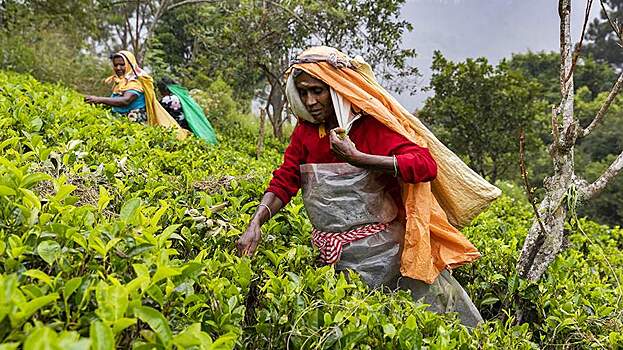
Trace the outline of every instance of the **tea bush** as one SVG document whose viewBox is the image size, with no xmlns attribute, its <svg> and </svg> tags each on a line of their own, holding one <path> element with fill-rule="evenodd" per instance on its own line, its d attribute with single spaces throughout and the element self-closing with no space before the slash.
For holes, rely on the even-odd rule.
<svg viewBox="0 0 623 350">
<path fill-rule="evenodd" d="M 298 197 L 265 225 L 262 245 L 252 260 L 235 255 L 235 243 L 256 207 L 273 170 L 279 164 L 284 145 L 271 139 L 261 159 L 255 159 L 255 136 L 232 129 L 219 130 L 219 146 L 210 146 L 193 137 L 181 142 L 165 130 L 135 124 L 83 103 L 80 95 L 57 85 L 41 84 L 28 76 L 0 71 L 0 342 L 0 349 L 234 349 L 450 349 L 503 348 L 507 349 L 616 347 L 623 343 L 620 281 L 623 277 L 623 233 L 620 228 L 609 228 L 584 220 L 568 227 L 568 249 L 558 257 L 543 279 L 535 284 L 518 279 L 514 266 L 531 218 L 529 207 L 516 196 L 505 195 L 464 230 L 484 255 L 479 261 L 454 271 L 488 322 L 470 332 L 460 325 L 455 315 L 435 315 L 411 300 L 406 292 L 386 293 L 370 290 L 354 275 L 349 280 L 329 267 L 315 267 L 316 252 L 310 247 L 310 224 Z"/>
</svg>

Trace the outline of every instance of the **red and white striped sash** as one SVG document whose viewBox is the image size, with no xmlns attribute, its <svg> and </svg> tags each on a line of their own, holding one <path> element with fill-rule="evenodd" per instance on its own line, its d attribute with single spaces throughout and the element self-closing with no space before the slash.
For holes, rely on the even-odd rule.
<svg viewBox="0 0 623 350">
<path fill-rule="evenodd" d="M 327 264 L 333 264 L 339 261 L 343 249 L 343 245 L 378 233 L 387 229 L 389 223 L 379 223 L 366 225 L 344 232 L 326 232 L 315 229 L 312 230 L 312 243 L 320 249 L 320 260 Z"/>
</svg>

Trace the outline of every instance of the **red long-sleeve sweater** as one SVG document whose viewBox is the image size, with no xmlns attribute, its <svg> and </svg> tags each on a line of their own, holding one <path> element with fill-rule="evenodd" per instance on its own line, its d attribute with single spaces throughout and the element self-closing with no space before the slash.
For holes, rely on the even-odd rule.
<svg viewBox="0 0 623 350">
<path fill-rule="evenodd" d="M 393 131 L 371 116 L 364 116 L 353 124 L 349 136 L 359 151 L 373 155 L 390 156 L 395 155 L 401 179 L 405 182 L 412 183 L 431 181 L 437 176 L 437 165 L 428 150 L 413 143 L 403 136 Z M 285 152 L 283 164 L 273 172 L 273 177 L 266 192 L 273 192 L 285 205 L 297 193 L 301 185 L 300 165 L 311 163 L 337 163 L 343 161 L 336 157 L 330 148 L 329 135 L 319 138 L 318 125 L 300 121 L 293 132 L 290 143 Z M 388 176 L 387 190 L 400 202 L 400 188 L 396 178 Z"/>
</svg>

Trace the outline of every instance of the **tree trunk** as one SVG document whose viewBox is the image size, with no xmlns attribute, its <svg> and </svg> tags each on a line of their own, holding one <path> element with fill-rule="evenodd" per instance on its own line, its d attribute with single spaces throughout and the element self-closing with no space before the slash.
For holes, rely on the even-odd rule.
<svg viewBox="0 0 623 350">
<path fill-rule="evenodd" d="M 272 85 L 271 88 L 271 92 L 269 96 L 269 104 L 271 108 L 269 115 L 269 119 L 272 125 L 273 129 L 273 133 L 279 140 L 283 140 L 283 132 L 282 130 L 284 113 L 284 109 L 286 102 L 284 94 L 282 89 L 280 86 Z"/>
<path fill-rule="evenodd" d="M 265 130 L 265 125 L 266 113 L 265 109 L 261 109 L 260 111 L 259 126 L 259 131 L 258 142 L 256 152 L 256 159 L 260 158 L 263 151 L 264 146 Z"/>
<path fill-rule="evenodd" d="M 7 22 L 6 20 L 8 16 L 7 15 L 7 6 L 5 1 L 0 1 L 0 28 L 7 29 L 8 29 Z"/>
<path fill-rule="evenodd" d="M 533 280 L 538 280 L 563 247 L 564 224 L 569 209 L 566 202 L 568 191 L 574 184 L 575 179 L 574 166 L 574 145 L 577 137 L 576 126 L 574 119 L 572 62 L 570 28 L 571 0 L 560 0 L 559 7 L 561 22 L 561 71 L 560 76 L 562 99 L 561 103 L 554 113 L 552 119 L 553 142 L 549 149 L 554 165 L 554 174 L 544 181 L 545 195 L 538 209 L 539 214 L 534 220 L 524 244 L 517 267 L 520 276 Z M 562 127 L 558 127 L 558 121 L 562 115 Z"/>
<path fill-rule="evenodd" d="M 489 179 L 491 183 L 495 184 L 497 180 L 498 174 L 498 162 L 496 157 L 494 156 L 492 156 L 492 168 L 491 172 L 490 179 Z"/>
<path fill-rule="evenodd" d="M 141 4 L 140 0 L 137 0 L 136 6 L 135 33 L 135 41 L 133 45 L 135 57 L 139 66 L 142 66 L 142 53 L 140 45 L 140 40 L 141 34 L 139 28 L 139 23 L 141 15 L 141 13 L 140 8 Z"/>
</svg>

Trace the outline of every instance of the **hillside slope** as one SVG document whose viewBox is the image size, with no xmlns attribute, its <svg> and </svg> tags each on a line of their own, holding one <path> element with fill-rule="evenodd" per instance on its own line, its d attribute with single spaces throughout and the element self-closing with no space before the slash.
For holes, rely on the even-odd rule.
<svg viewBox="0 0 623 350">
<path fill-rule="evenodd" d="M 389 294 L 369 290 L 356 277 L 349 282 L 330 267 L 317 268 L 309 236 L 311 229 L 299 197 L 265 225 L 262 246 L 253 259 L 236 257 L 235 243 L 256 207 L 273 170 L 280 162 L 283 146 L 273 142 L 260 160 L 254 159 L 254 136 L 237 130 L 221 130 L 218 147 L 212 147 L 195 138 L 181 142 L 164 130 L 131 123 L 82 102 L 81 96 L 61 87 L 39 83 L 28 76 L 0 72 L 0 342 L 0 349 L 109 349 L 116 348 L 156 349 L 293 349 L 497 348 L 516 349 L 567 346 L 571 348 L 614 347 L 623 343 L 620 281 L 623 277 L 623 231 L 581 220 L 581 230 L 569 227 L 569 247 L 554 263 L 543 280 L 536 284 L 518 280 L 514 266 L 531 217 L 527 205 L 506 195 L 464 231 L 482 252 L 484 258 L 455 272 L 489 322 L 471 333 L 459 325 L 454 315 L 439 316 L 425 311 L 404 292 Z"/>
</svg>

